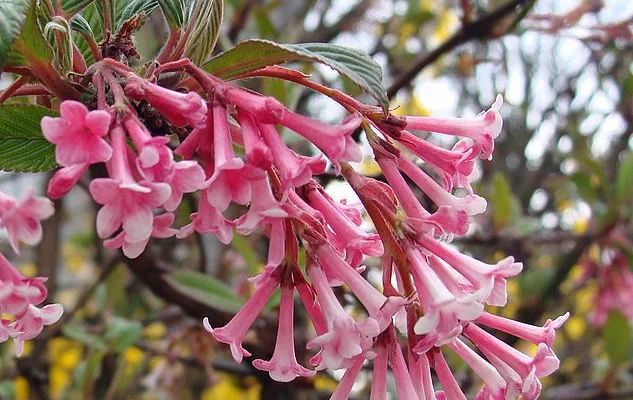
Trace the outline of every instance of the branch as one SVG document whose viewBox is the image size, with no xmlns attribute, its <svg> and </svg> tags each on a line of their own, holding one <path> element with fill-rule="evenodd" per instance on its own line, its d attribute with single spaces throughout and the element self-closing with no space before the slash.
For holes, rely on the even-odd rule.
<svg viewBox="0 0 633 400">
<path fill-rule="evenodd" d="M 434 62 L 442 56 L 462 44 L 475 39 L 480 40 L 485 40 L 491 37 L 495 29 L 495 24 L 507 16 L 518 10 L 522 6 L 526 3 L 530 4 L 534 3 L 527 0 L 512 0 L 480 18 L 470 23 L 462 25 L 461 29 L 457 32 L 445 42 L 431 52 L 418 56 L 414 61 L 412 66 L 407 70 L 397 77 L 387 91 L 388 97 L 391 98 L 402 88 L 408 85 L 418 74 L 423 69 Z"/>
</svg>

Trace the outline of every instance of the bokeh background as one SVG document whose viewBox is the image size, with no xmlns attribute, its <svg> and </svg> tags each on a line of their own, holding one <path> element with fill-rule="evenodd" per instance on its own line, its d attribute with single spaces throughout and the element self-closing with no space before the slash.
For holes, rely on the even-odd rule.
<svg viewBox="0 0 633 400">
<path fill-rule="evenodd" d="M 511 254 L 525 265 L 523 274 L 508 283 L 509 305 L 495 313 L 538 325 L 569 310 L 572 316 L 558 333 L 555 349 L 561 361 L 561 370 L 545 380 L 543 399 L 633 399 L 633 157 L 633 2 L 626 0 L 488 0 L 435 1 L 427 0 L 226 0 L 224 23 L 216 53 L 248 38 L 271 39 L 282 43 L 329 42 L 355 47 L 368 52 L 382 65 L 394 112 L 403 115 L 471 116 L 489 107 L 497 93 L 504 95 L 504 129 L 497 141 L 493 161 L 479 164 L 480 177 L 474 190 L 488 199 L 488 211 L 478 218 L 467 236 L 452 243 L 483 260 L 494 261 Z M 267 247 L 263 236 L 238 237 L 227 247 L 208 236 L 154 241 L 144 255 L 131 262 L 103 248 L 94 231 L 95 208 L 83 183 L 57 204 L 57 214 L 46 222 L 44 239 L 38 247 L 24 251 L 14 262 L 24 274 L 48 276 L 49 301 L 62 303 L 66 311 L 62 320 L 27 345 L 25 356 L 15 360 L 10 343 L 0 344 L 0 399 L 327 399 L 341 375 L 325 374 L 280 385 L 246 364 L 236 365 L 226 350 L 201 329 L 202 315 L 225 321 L 254 290 L 246 279 L 262 268 Z M 275 80 L 244 82 L 256 90 L 276 97 L 290 107 L 328 122 L 340 122 L 344 112 L 332 102 L 299 86 Z M 153 13 L 135 37 L 141 64 L 153 57 L 167 36 L 160 13 Z M 275 341 L 275 299 L 247 339 L 255 354 L 270 354 Z M 43 193 L 48 176 L 1 174 L 0 186 L 3 191 L 17 195 L 33 188 Z M 294 65 L 318 80 L 362 97 L 353 86 L 325 66 Z M 466 365 L 453 358 L 449 362 L 463 388 L 479 388 Z M 313 335 L 304 316 L 298 315 L 296 329 L 299 357 L 310 357 L 301 347 Z M 322 178 L 333 198 L 352 196 L 334 175 Z M 355 399 L 367 399 L 370 379 L 370 368 L 354 386 Z M 357 168 L 380 179 L 379 170 L 368 158 Z M 303 153 L 313 150 L 290 133 L 286 139 Z M 184 224 L 189 213 L 186 203 L 179 211 L 179 225 Z M 369 259 L 368 280 L 379 276 Z M 0 89 L 11 83 L 11 75 L 0 77 Z M 529 352 L 529 346 L 520 341 L 511 343 Z M 3 254 L 10 254 L 6 240 L 2 240 Z"/>
</svg>

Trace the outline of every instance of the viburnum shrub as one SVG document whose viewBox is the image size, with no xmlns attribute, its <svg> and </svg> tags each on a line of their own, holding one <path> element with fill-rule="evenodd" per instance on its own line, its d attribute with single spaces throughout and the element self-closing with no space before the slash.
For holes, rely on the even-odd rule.
<svg viewBox="0 0 633 400">
<path fill-rule="evenodd" d="M 495 139 L 502 129 L 501 96 L 486 110 L 471 119 L 391 115 L 382 86 L 380 67 L 365 54 L 341 46 L 314 44 L 284 45 L 253 39 L 210 59 L 222 16 L 222 2 L 201 0 L 183 9 L 169 7 L 170 2 L 132 1 L 118 14 L 109 0 L 100 4 L 103 41 L 99 46 L 85 19 L 77 14 L 89 1 L 78 2 L 69 10 L 45 2 L 17 1 L 1 6 L 10 25 L 11 58 L 3 36 L 2 68 L 19 76 L 2 95 L 2 102 L 13 96 L 34 95 L 41 106 L 2 105 L 2 113 L 37 122 L 41 129 L 23 135 L 41 135 L 53 145 L 57 168 L 48 185 L 49 198 L 63 197 L 83 178 L 89 177 L 89 193 L 99 206 L 95 228 L 104 245 L 134 259 L 146 250 L 149 241 L 174 236 L 182 240 L 195 232 L 214 235 L 221 243 L 230 244 L 235 231 L 244 236 L 262 230 L 268 238 L 267 266 L 252 280 L 256 290 L 226 326 L 206 317 L 200 324 L 215 340 L 227 344 L 237 363 L 252 355 L 243 345 L 245 336 L 277 288 L 281 291 L 276 342 L 271 359 L 252 359 L 253 367 L 268 372 L 273 380 L 286 382 L 327 369 L 345 369 L 333 399 L 346 399 L 362 366 L 368 361 L 373 365 L 371 399 L 385 399 L 388 369 L 393 374 L 399 399 L 460 399 L 465 397 L 446 360 L 447 352 L 460 357 L 484 383 L 476 399 L 536 399 L 541 391 L 540 379 L 554 372 L 560 364 L 552 349 L 555 333 L 569 314 L 537 327 L 488 313 L 485 305 L 503 307 L 507 302 L 506 280 L 517 275 L 523 267 L 510 256 L 488 265 L 452 247 L 451 238 L 468 234 L 472 217 L 486 211 L 486 200 L 474 193 L 470 182 L 477 177 L 476 163 L 492 159 Z M 0 340 L 14 339 L 19 354 L 24 342 L 61 317 L 61 305 L 36 306 L 46 300 L 45 278 L 25 278 L 4 257 L 0 257 Z M 239 85 L 246 78 L 276 78 L 300 84 L 338 102 L 348 115 L 336 126 L 293 112 L 279 101 Z M 11 246 L 17 253 L 20 241 L 32 245 L 42 238 L 41 220 L 53 214 L 52 201 L 29 194 L 20 201 L 2 193 L 0 197 L 0 226 L 6 229 Z M 170 27 L 170 37 L 156 58 L 139 66 L 130 36 L 159 4 Z M 320 62 L 333 68 L 377 99 L 379 106 L 365 104 L 340 91 L 321 85 L 299 71 L 278 66 L 289 61 Z M 304 366 L 295 357 L 295 290 L 315 330 L 307 345 L 314 355 Z M 356 193 L 361 203 L 335 201 L 319 182 L 324 173 L 338 177 Z M 43 171 L 55 164 L 26 151 L 1 165 L 7 171 Z M 354 166 L 363 159 L 359 137 L 365 137 L 384 180 L 363 176 Z M 296 132 L 318 150 L 311 155 L 299 154 L 282 139 L 282 128 Z M 197 198 L 197 207 L 185 226 L 174 226 L 175 216 L 185 194 Z M 498 331 L 534 344 L 534 354 L 524 354 L 491 334 Z M 341 285 L 359 301 L 365 313 L 350 313 L 332 288 Z M 369 282 L 363 272 L 367 258 L 380 259 L 382 283 Z M 460 138 L 451 149 L 440 147 L 423 138 L 421 131 Z M 228 219 L 227 208 L 233 203 L 243 206 L 241 215 Z M 412 186 L 429 198 L 431 206 L 423 206 Z M 360 228 L 364 220 L 370 221 L 375 233 Z M 305 262 L 300 260 L 300 248 L 305 250 Z M 443 390 L 435 391 L 435 378 Z"/>
</svg>

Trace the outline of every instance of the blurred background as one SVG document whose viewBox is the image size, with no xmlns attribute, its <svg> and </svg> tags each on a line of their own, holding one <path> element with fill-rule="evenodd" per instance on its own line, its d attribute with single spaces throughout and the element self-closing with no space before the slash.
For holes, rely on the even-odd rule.
<svg viewBox="0 0 633 400">
<path fill-rule="evenodd" d="M 226 0 L 223 28 L 216 53 L 248 38 L 268 39 L 283 43 L 330 42 L 365 50 L 381 64 L 394 113 L 406 115 L 469 116 L 488 108 L 498 92 L 504 96 L 504 127 L 491 162 L 481 163 L 474 191 L 488 199 L 488 211 L 478 218 L 468 235 L 452 243 L 483 260 L 492 261 L 511 255 L 524 263 L 524 273 L 508 283 L 509 306 L 495 312 L 536 326 L 569 310 L 572 316 L 557 335 L 555 350 L 561 360 L 561 370 L 544 380 L 543 399 L 633 399 L 633 157 L 633 2 L 628 0 L 444 1 L 420 0 Z M 95 208 L 83 183 L 57 204 L 58 213 L 46 222 L 43 242 L 12 260 L 25 275 L 48 276 L 49 301 L 65 305 L 62 322 L 46 329 L 42 335 L 27 344 L 26 355 L 15 360 L 10 343 L 0 344 L 0 399 L 327 399 L 341 376 L 333 373 L 280 385 L 246 363 L 234 364 L 225 345 L 218 344 L 200 328 L 202 316 L 225 322 L 254 290 L 246 279 L 262 269 L 267 246 L 263 236 L 238 237 L 227 247 L 210 236 L 193 236 L 186 240 L 155 240 L 143 256 L 131 261 L 103 248 L 94 231 Z M 328 99 L 292 84 L 272 79 L 243 83 L 279 99 L 289 107 L 327 122 L 340 122 L 344 111 Z M 153 58 L 168 35 L 158 12 L 154 12 L 135 37 L 141 63 Z M 270 354 L 275 343 L 275 298 L 246 339 L 255 356 Z M 48 175 L 16 175 L 0 174 L 0 188 L 16 196 L 31 188 L 44 192 Z M 363 98 L 350 83 L 325 66 L 294 65 L 320 81 Z M 313 334 L 303 314 L 296 317 L 297 355 L 305 361 L 310 355 L 303 346 Z M 480 385 L 458 358 L 448 360 L 462 387 L 476 391 Z M 349 198 L 350 194 L 334 176 L 322 178 L 333 198 Z M 367 399 L 371 378 L 369 369 L 354 386 L 355 399 Z M 370 176 L 380 173 L 369 157 L 357 167 Z M 290 133 L 286 139 L 304 154 L 313 150 Z M 177 225 L 185 225 L 190 211 L 186 205 L 179 210 Z M 380 277 L 369 259 L 368 280 Z M 0 89 L 9 84 L 13 77 L 6 74 L 0 78 Z M 520 341 L 511 343 L 529 353 L 529 345 Z M 6 240 L 2 240 L 3 254 L 10 254 Z"/>
</svg>

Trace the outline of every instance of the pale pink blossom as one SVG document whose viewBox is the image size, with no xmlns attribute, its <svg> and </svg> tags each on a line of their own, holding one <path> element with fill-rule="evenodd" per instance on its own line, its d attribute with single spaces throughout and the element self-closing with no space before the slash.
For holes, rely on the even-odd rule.
<svg viewBox="0 0 633 400">
<path fill-rule="evenodd" d="M 352 114 L 339 126 L 328 125 L 293 112 L 286 110 L 283 117 L 279 123 L 284 126 L 298 133 L 307 139 L 318 148 L 337 166 L 342 162 L 348 161 L 359 162 L 362 160 L 362 153 L 359 146 L 350 135 L 359 127 L 362 120 L 361 116 L 357 114 Z"/>
<path fill-rule="evenodd" d="M 428 353 L 431 357 L 433 366 L 443 390 L 443 394 L 436 393 L 437 398 L 440 400 L 444 399 L 449 400 L 466 400 L 466 398 L 449 367 L 440 349 L 436 348 Z"/>
<path fill-rule="evenodd" d="M 223 85 L 219 93 L 227 103 L 236 107 L 240 111 L 248 112 L 258 123 L 270 124 L 274 125 L 280 123 L 287 111 L 279 101 L 272 97 L 267 96 L 263 96 L 257 93 L 253 93 L 245 89 L 231 85 Z"/>
<path fill-rule="evenodd" d="M 496 369 L 492 365 L 459 339 L 457 339 L 447 345 L 481 378 L 484 383 L 484 390 L 478 396 L 479 399 L 494 400 L 505 400 L 507 391 L 506 382 Z"/>
<path fill-rule="evenodd" d="M 554 341 L 556 335 L 555 330 L 561 327 L 570 316 L 569 312 L 565 313 L 554 320 L 548 319 L 543 327 L 539 327 L 488 313 L 484 312 L 477 318 L 476 322 L 510 334 L 537 345 L 543 343 L 551 347 Z"/>
<path fill-rule="evenodd" d="M 355 382 L 365 360 L 365 358 L 361 355 L 352 358 L 350 365 L 346 370 L 342 378 L 339 382 L 337 387 L 330 398 L 330 400 L 348 400 L 351 394 L 352 389 Z"/>
<path fill-rule="evenodd" d="M 467 137 L 471 139 L 478 145 L 481 150 L 481 158 L 487 159 L 491 159 L 494 148 L 494 141 L 501 131 L 502 125 L 502 120 L 499 110 L 503 102 L 501 95 L 497 95 L 496 99 L 489 110 L 482 112 L 478 116 L 470 118 L 448 118 L 426 117 L 413 117 L 409 116 L 405 117 L 406 123 L 406 127 L 410 129 L 434 132 L 452 135 Z"/>
<path fill-rule="evenodd" d="M 201 188 L 205 179 L 205 174 L 203 169 L 196 161 L 188 160 L 175 162 L 173 172 L 165 181 L 171 188 L 171 193 L 169 198 L 164 205 L 165 210 L 169 212 L 175 211 L 178 206 L 181 202 L 183 197 L 183 193 L 191 193 L 196 191 Z"/>
<path fill-rule="evenodd" d="M 272 165 L 273 161 L 273 157 L 271 151 L 264 141 L 260 134 L 259 129 L 252 115 L 242 111 L 239 111 L 237 118 L 242 129 L 243 142 L 247 160 L 253 166 L 265 170 L 269 169 Z"/>
<path fill-rule="evenodd" d="M 370 400 L 387 400 L 387 380 L 388 358 L 388 354 L 386 346 L 381 341 L 377 341 L 373 349 L 376 355 L 373 361 L 372 379 L 371 384 Z"/>
<path fill-rule="evenodd" d="M 44 326 L 51 325 L 57 322 L 61 317 L 63 313 L 63 307 L 59 304 L 50 304 L 40 308 L 38 308 L 33 305 L 29 305 L 26 313 L 19 319 L 15 323 L 12 328 L 18 333 L 14 335 L 14 338 L 17 356 L 21 356 L 23 351 L 24 341 L 33 339 L 40 334 Z"/>
<path fill-rule="evenodd" d="M 272 379 L 281 382 L 289 382 L 295 379 L 297 376 L 310 377 L 315 375 L 315 371 L 309 370 L 298 363 L 296 359 L 294 345 L 294 323 L 293 319 L 294 313 L 293 286 L 281 284 L 281 301 L 280 305 L 278 330 L 275 348 L 273 355 L 270 361 L 266 361 L 259 359 L 253 360 L 253 366 L 264 371 L 268 371 Z"/>
<path fill-rule="evenodd" d="M 56 118 L 50 117 L 42 117 L 41 126 L 44 137 L 50 142 L 56 145 L 56 162 L 65 167 L 77 164 L 104 162 L 109 160 L 112 154 L 111 146 L 102 138 L 108 133 L 111 121 L 111 115 L 103 110 L 90 111 L 81 103 L 72 100 L 62 101 L 60 107 L 61 117 Z"/>
<path fill-rule="evenodd" d="M 259 286 L 256 291 L 232 319 L 229 323 L 222 327 L 216 328 L 212 328 L 208 318 L 206 316 L 203 320 L 204 327 L 217 341 L 228 344 L 230 347 L 231 353 L 236 362 L 241 362 L 244 356 L 248 357 L 252 354 L 242 347 L 244 337 L 257 317 L 263 310 L 267 302 L 272 294 L 279 285 L 279 275 L 273 271 L 273 273 L 268 273 L 263 277 Z"/>
<path fill-rule="evenodd" d="M 289 215 L 286 207 L 274 198 L 268 179 L 265 176 L 260 179 L 255 180 L 251 182 L 252 198 L 248 211 L 236 220 L 236 227 L 238 232 L 242 234 L 249 234 L 255 231 L 258 227 L 262 227 L 280 218 L 285 218 Z"/>
<path fill-rule="evenodd" d="M 104 247 L 112 249 L 121 248 L 125 256 L 132 259 L 138 257 L 145 249 L 149 241 L 149 237 L 138 242 L 129 241 L 125 231 L 122 231 L 113 238 L 104 241 Z M 151 237 L 160 238 L 167 238 L 175 235 L 179 231 L 171 227 L 174 221 L 175 217 L 173 213 L 166 213 L 152 217 L 153 218 Z"/>
<path fill-rule="evenodd" d="M 62 197 L 70 191 L 82 177 L 89 167 L 89 163 L 84 163 L 82 164 L 76 164 L 66 167 L 64 167 L 55 172 L 55 173 L 48 183 L 47 193 L 48 197 L 55 199 Z"/>
<path fill-rule="evenodd" d="M 202 234 L 209 233 L 213 233 L 221 243 L 227 244 L 231 242 L 233 235 L 233 230 L 234 222 L 226 219 L 218 209 L 210 204 L 207 195 L 207 191 L 201 191 L 200 194 L 197 212 L 190 215 L 191 223 L 181 228 L 176 237 L 181 239 L 190 235 L 195 231 Z"/>
<path fill-rule="evenodd" d="M 0 227 L 6 229 L 10 245 L 16 253 L 19 253 L 19 242 L 23 242 L 29 245 L 34 245 L 40 242 L 42 235 L 42 230 L 41 221 L 50 217 L 54 212 L 54 207 L 52 202 L 45 197 L 35 196 L 31 190 L 19 200 L 0 192 Z"/>
<path fill-rule="evenodd" d="M 195 92 L 182 93 L 162 87 L 135 76 L 131 76 L 127 80 L 125 88 L 125 93 L 136 101 L 145 100 L 157 110 L 171 123 L 179 127 L 188 125 L 195 127 L 204 125 L 206 118 L 207 106 L 201 97 Z"/>
</svg>

